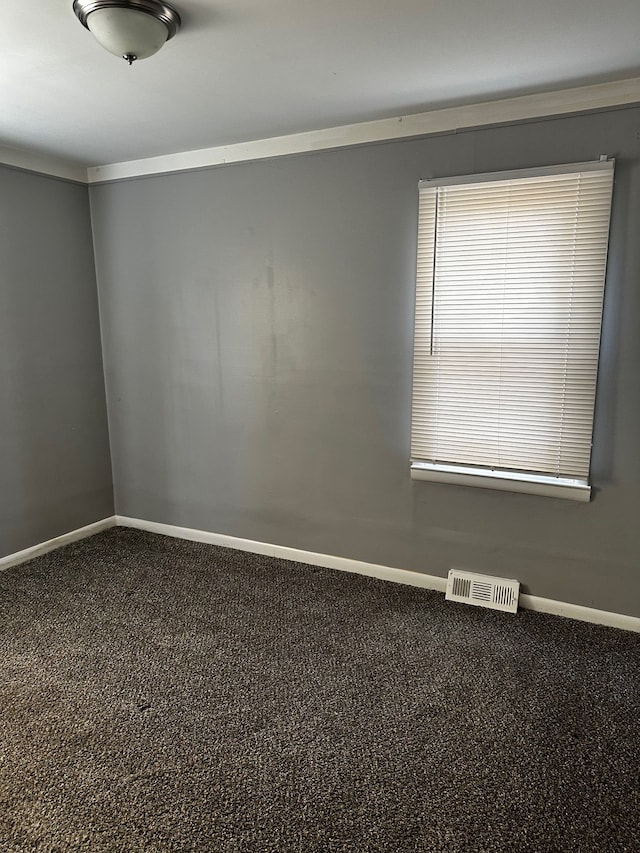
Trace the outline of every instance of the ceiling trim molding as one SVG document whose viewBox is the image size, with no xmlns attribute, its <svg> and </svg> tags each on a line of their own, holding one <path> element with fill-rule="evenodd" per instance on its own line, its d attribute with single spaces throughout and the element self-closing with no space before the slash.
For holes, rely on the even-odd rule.
<svg viewBox="0 0 640 853">
<path fill-rule="evenodd" d="M 86 167 L 61 159 L 31 151 L 0 146 L 0 164 L 23 170 L 85 184 L 87 183 L 87 172 Z"/>
<path fill-rule="evenodd" d="M 86 168 L 76 163 L 32 151 L 0 146 L 0 164 L 89 185 L 167 173 L 196 170 L 221 165 L 400 139 L 582 112 L 640 103 L 640 77 L 624 80 L 438 110 L 277 137 Z"/>
<path fill-rule="evenodd" d="M 285 136 L 234 144 L 88 168 L 87 177 L 89 185 L 166 173 L 195 170 L 214 166 L 397 139 L 454 131 L 463 129 L 587 111 L 632 104 L 640 102 L 640 77 L 626 80 L 587 86 L 540 94 L 534 94 L 465 106 L 435 110 L 423 113 L 361 123 Z"/>
</svg>

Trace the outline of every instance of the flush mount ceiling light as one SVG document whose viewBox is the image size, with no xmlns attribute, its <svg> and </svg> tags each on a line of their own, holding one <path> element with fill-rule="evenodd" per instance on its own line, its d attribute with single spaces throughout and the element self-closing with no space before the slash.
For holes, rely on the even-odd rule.
<svg viewBox="0 0 640 853">
<path fill-rule="evenodd" d="M 178 12 L 168 4 L 157 0 L 74 0 L 73 9 L 80 22 L 91 32 L 99 43 L 109 52 L 124 59 L 131 65 L 135 60 L 147 58 L 159 51 L 163 44 L 178 32 L 181 22 Z"/>
</svg>

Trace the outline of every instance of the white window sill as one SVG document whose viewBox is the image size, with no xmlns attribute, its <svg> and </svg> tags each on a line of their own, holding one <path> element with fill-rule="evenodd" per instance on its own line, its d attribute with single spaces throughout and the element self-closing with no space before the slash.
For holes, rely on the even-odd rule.
<svg viewBox="0 0 640 853">
<path fill-rule="evenodd" d="M 588 483 L 578 480 L 506 471 L 412 461 L 411 466 L 411 478 L 417 480 L 455 484 L 482 488 L 540 495 L 586 502 L 590 501 L 591 489 Z"/>
</svg>

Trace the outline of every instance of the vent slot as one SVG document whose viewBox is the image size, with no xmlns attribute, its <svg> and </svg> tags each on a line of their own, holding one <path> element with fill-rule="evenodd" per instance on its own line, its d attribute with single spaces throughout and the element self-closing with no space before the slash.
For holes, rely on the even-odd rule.
<svg viewBox="0 0 640 853">
<path fill-rule="evenodd" d="M 472 583 L 472 588 L 471 597 L 476 600 L 485 601 L 492 601 L 492 585 L 488 583 L 476 581 Z"/>
<path fill-rule="evenodd" d="M 494 587 L 493 600 L 496 605 L 497 604 L 507 606 L 512 606 L 514 595 L 513 591 L 510 587 L 498 584 Z"/>
<path fill-rule="evenodd" d="M 466 578 L 454 577 L 453 580 L 453 595 L 460 596 L 465 598 L 469 597 L 471 588 L 471 580 Z"/>
<path fill-rule="evenodd" d="M 509 612 L 517 612 L 520 581 L 477 574 L 454 569 L 449 572 L 446 595 L 447 599 Z"/>
</svg>

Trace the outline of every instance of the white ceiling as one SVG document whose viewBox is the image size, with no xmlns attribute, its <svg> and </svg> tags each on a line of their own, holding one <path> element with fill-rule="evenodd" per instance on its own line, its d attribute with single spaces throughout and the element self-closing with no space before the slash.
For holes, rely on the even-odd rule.
<svg viewBox="0 0 640 853">
<path fill-rule="evenodd" d="M 91 166 L 259 139 L 456 105 L 640 76 L 640 0 L 443 0 L 240 0 L 175 0 L 184 28 L 155 56 L 130 66 L 105 52 L 75 18 L 69 0 L 6 0 L 0 32 L 0 146 L 24 148 Z"/>
</svg>

